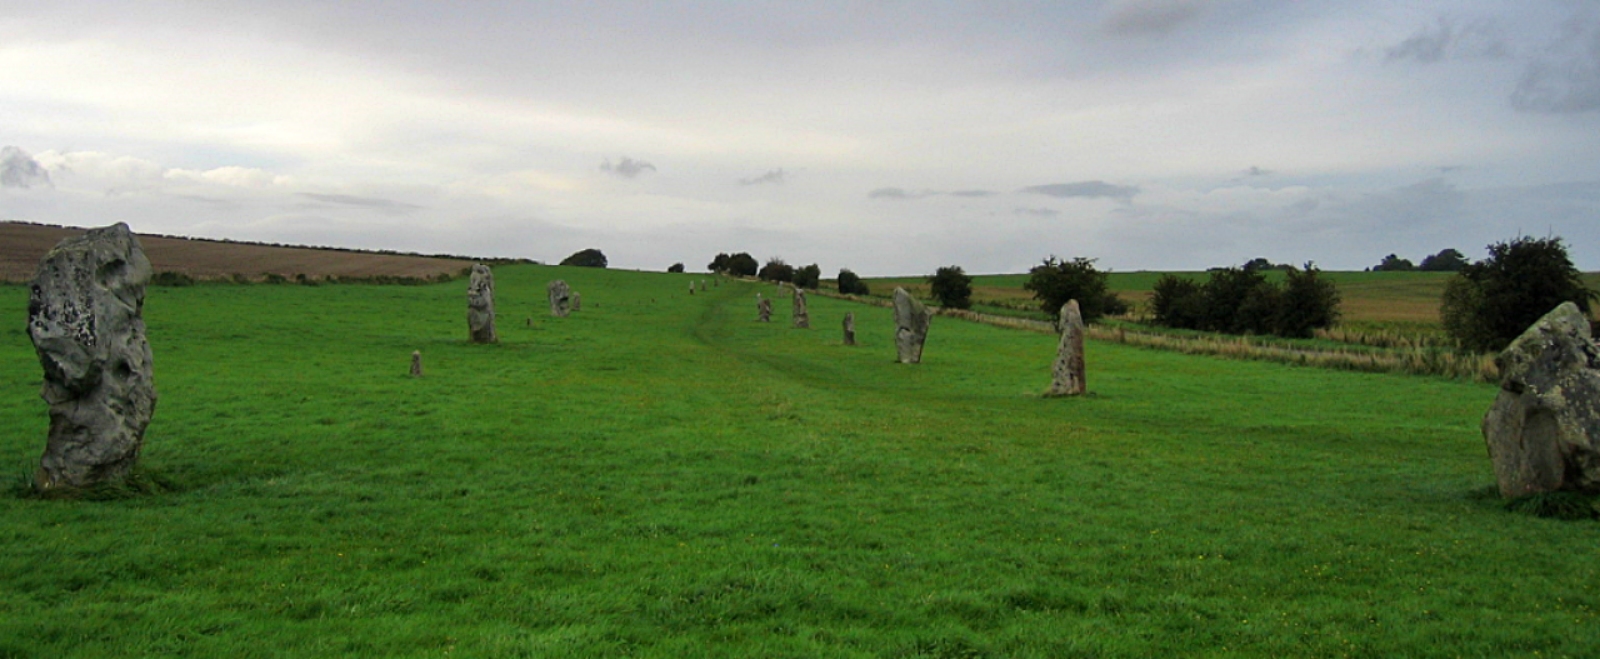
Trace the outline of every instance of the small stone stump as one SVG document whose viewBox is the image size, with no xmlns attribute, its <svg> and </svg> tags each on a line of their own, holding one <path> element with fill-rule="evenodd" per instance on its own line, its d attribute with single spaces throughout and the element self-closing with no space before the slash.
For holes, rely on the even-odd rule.
<svg viewBox="0 0 1600 659">
<path fill-rule="evenodd" d="M 493 343 L 497 342 L 493 296 L 493 278 L 490 268 L 482 264 L 475 264 L 472 269 L 467 292 L 468 308 L 469 340 L 473 343 Z"/>
<path fill-rule="evenodd" d="M 571 292 L 571 311 L 576 312 L 581 311 L 581 293 L 575 290 Z"/>
<path fill-rule="evenodd" d="M 1079 304 L 1076 300 L 1070 300 L 1060 308 L 1058 323 L 1061 333 L 1057 356 L 1052 368 L 1053 382 L 1045 394 L 1048 397 L 1071 396 L 1083 395 L 1086 391 L 1084 348 L 1085 326 L 1082 320 Z"/>
<path fill-rule="evenodd" d="M 793 326 L 798 329 L 808 329 L 810 328 L 806 297 L 804 292 L 801 288 L 796 287 L 793 293 L 792 302 Z"/>
<path fill-rule="evenodd" d="M 702 279 L 703 280 L 699 280 L 699 289 L 702 293 L 707 291 L 706 282 Z"/>
<path fill-rule="evenodd" d="M 1517 338 L 1497 359 L 1502 378 L 1499 394 L 1482 421 L 1482 429 L 1501 495 L 1508 498 L 1561 490 L 1600 493 L 1600 351 L 1592 341 L 1589 319 L 1570 301 L 1548 313 Z"/>
<path fill-rule="evenodd" d="M 119 223 L 60 241 L 42 260 L 31 285 L 28 309 L 28 332 L 44 372 L 41 396 L 50 405 L 48 441 L 32 484 L 39 492 L 123 481 L 137 461 L 157 398 L 153 383 L 151 352 L 142 315 L 145 287 L 153 272 L 138 240 L 126 224 Z"/>
<path fill-rule="evenodd" d="M 567 283 L 560 279 L 551 281 L 548 285 L 548 297 L 551 316 L 558 317 L 567 317 L 571 310 L 571 291 Z"/>
<path fill-rule="evenodd" d="M 896 287 L 893 297 L 893 305 L 896 324 L 896 344 L 899 362 L 909 364 L 920 363 L 923 350 L 932 315 L 925 305 L 917 300 L 904 289 Z"/>
<path fill-rule="evenodd" d="M 844 316 L 843 323 L 843 339 L 844 345 L 851 346 L 856 345 L 855 330 L 855 320 L 853 312 L 849 312 Z"/>
<path fill-rule="evenodd" d="M 411 356 L 410 375 L 412 377 L 422 377 L 423 373 L 422 362 L 422 357 L 420 351 L 414 351 Z"/>
<path fill-rule="evenodd" d="M 771 322 L 772 308 L 771 300 L 767 298 L 758 299 L 758 322 Z"/>
</svg>

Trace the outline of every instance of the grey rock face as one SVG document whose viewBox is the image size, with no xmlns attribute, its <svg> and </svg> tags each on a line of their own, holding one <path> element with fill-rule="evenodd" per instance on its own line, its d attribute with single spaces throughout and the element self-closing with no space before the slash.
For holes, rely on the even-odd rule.
<svg viewBox="0 0 1600 659">
<path fill-rule="evenodd" d="M 493 277 L 490 268 L 482 264 L 475 264 L 472 269 L 467 292 L 468 310 L 469 340 L 473 343 L 497 343 L 493 294 Z"/>
<path fill-rule="evenodd" d="M 1057 357 L 1052 367 L 1053 381 L 1045 395 L 1053 397 L 1083 395 L 1086 391 L 1084 341 L 1086 330 L 1077 300 L 1071 300 L 1061 307 L 1058 322 L 1061 334 Z"/>
<path fill-rule="evenodd" d="M 137 460 L 157 400 L 152 377 L 152 359 L 142 315 L 145 285 L 151 276 L 151 266 L 138 241 L 126 225 L 121 223 L 61 241 L 42 260 L 30 289 L 28 331 L 45 374 L 41 397 L 50 405 L 50 426 L 47 445 L 33 483 L 38 490 L 81 487 L 124 479 Z"/>
<path fill-rule="evenodd" d="M 758 301 L 758 320 L 761 322 L 771 322 L 772 306 L 770 299 L 764 298 Z"/>
<path fill-rule="evenodd" d="M 564 280 L 553 280 L 548 285 L 548 296 L 551 316 L 562 317 L 568 316 L 571 310 L 571 290 Z"/>
<path fill-rule="evenodd" d="M 793 293 L 792 301 L 793 327 L 800 329 L 808 329 L 810 328 L 806 297 L 804 291 L 796 286 Z"/>
<path fill-rule="evenodd" d="M 1498 357 L 1502 380 L 1499 394 L 1482 421 L 1482 429 L 1502 496 L 1509 497 L 1560 490 L 1600 492 L 1600 351 L 1592 341 L 1588 320 L 1575 304 L 1564 303 L 1531 326 Z"/>
<path fill-rule="evenodd" d="M 848 312 L 843 319 L 843 340 L 845 345 L 856 345 L 855 330 L 855 320 L 853 312 Z"/>
<path fill-rule="evenodd" d="M 899 362 L 909 364 L 920 363 L 923 350 L 932 315 L 926 306 L 909 294 L 905 289 L 896 287 L 893 297 L 893 305 L 896 324 L 896 344 Z"/>
</svg>

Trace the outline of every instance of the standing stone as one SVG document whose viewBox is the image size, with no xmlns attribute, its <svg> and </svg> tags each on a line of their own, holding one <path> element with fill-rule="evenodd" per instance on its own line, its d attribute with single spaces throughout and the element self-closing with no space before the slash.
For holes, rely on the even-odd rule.
<svg viewBox="0 0 1600 659">
<path fill-rule="evenodd" d="M 901 363 L 912 364 L 920 363 L 924 345 L 932 317 L 927 307 L 908 293 L 905 289 L 896 287 L 893 297 L 893 306 L 897 328 L 896 333 L 896 343 L 898 358 Z"/>
<path fill-rule="evenodd" d="M 413 377 L 421 377 L 423 374 L 422 363 L 422 359 L 420 351 L 414 351 L 411 357 L 410 375 Z"/>
<path fill-rule="evenodd" d="M 771 322 L 772 306 L 770 299 L 764 298 L 758 301 L 758 320 L 761 322 Z"/>
<path fill-rule="evenodd" d="M 843 323 L 843 340 L 845 345 L 856 346 L 855 331 L 855 321 L 853 312 L 849 312 L 844 316 Z"/>
<path fill-rule="evenodd" d="M 472 268 L 467 294 L 468 306 L 469 340 L 473 343 L 494 343 L 498 341 L 494 323 L 493 280 L 491 269 L 482 264 L 475 264 Z"/>
<path fill-rule="evenodd" d="M 692 297 L 695 293 L 695 285 L 692 280 L 688 285 L 688 292 Z"/>
<path fill-rule="evenodd" d="M 548 284 L 548 296 L 551 315 L 558 317 L 566 317 L 570 314 L 571 294 L 569 286 L 562 280 L 554 280 Z"/>
<path fill-rule="evenodd" d="M 702 292 L 706 292 L 707 289 L 705 280 L 701 279 L 703 280 L 699 280 L 699 290 Z"/>
<path fill-rule="evenodd" d="M 34 478 L 35 489 L 76 488 L 123 480 L 137 461 L 157 398 L 152 379 L 152 358 L 142 318 L 143 290 L 151 275 L 151 266 L 139 242 L 126 225 L 120 223 L 60 241 L 42 260 L 31 286 L 28 311 L 28 331 L 45 374 L 41 396 L 50 406 L 50 424 L 47 445 Z"/>
<path fill-rule="evenodd" d="M 576 312 L 581 311 L 581 293 L 575 290 L 571 292 L 571 311 Z"/>
<path fill-rule="evenodd" d="M 1592 341 L 1589 319 L 1572 302 L 1565 302 L 1531 326 L 1496 359 L 1502 376 L 1499 394 L 1482 421 L 1482 430 L 1502 495 L 1507 498 L 1560 490 L 1600 492 L 1600 351 Z"/>
<path fill-rule="evenodd" d="M 804 291 L 797 287 L 794 290 L 792 300 L 793 324 L 796 329 L 809 329 L 809 317 L 807 309 L 806 298 Z"/>
<path fill-rule="evenodd" d="M 1058 324 L 1061 334 L 1057 357 L 1052 368 L 1053 382 L 1045 395 L 1049 397 L 1083 395 L 1086 391 L 1084 341 L 1086 329 L 1081 316 L 1079 304 L 1076 300 L 1071 300 L 1062 306 L 1059 313 Z"/>
</svg>

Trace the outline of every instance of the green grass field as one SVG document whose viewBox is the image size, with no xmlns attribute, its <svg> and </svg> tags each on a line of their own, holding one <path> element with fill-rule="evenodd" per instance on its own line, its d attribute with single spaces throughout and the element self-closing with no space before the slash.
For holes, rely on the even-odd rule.
<svg viewBox="0 0 1600 659">
<path fill-rule="evenodd" d="M 774 324 L 755 323 L 755 294 L 776 289 L 737 281 L 687 296 L 686 276 L 516 265 L 496 269 L 500 345 L 466 344 L 464 282 L 424 286 L 204 286 L 150 289 L 146 307 L 160 398 L 142 464 L 162 493 L 104 501 L 37 500 L 19 494 L 46 435 L 39 367 L 24 331 L 26 289 L 0 286 L 0 452 L 12 466 L 11 495 L 0 498 L 0 657 L 221 656 L 715 657 L 1592 656 L 1600 645 L 1600 525 L 1509 514 L 1498 500 L 1477 423 L 1496 392 L 1490 385 L 1223 360 L 1090 342 L 1089 398 L 1044 400 L 1054 338 L 938 317 L 921 366 L 894 364 L 890 310 L 812 296 L 812 331 L 789 328 L 788 299 L 777 300 Z M 544 283 L 560 276 L 583 294 L 584 310 L 563 320 L 545 313 Z M 861 346 L 842 346 L 838 320 L 854 310 Z M 411 351 L 423 351 L 426 377 L 406 377 Z"/>
</svg>

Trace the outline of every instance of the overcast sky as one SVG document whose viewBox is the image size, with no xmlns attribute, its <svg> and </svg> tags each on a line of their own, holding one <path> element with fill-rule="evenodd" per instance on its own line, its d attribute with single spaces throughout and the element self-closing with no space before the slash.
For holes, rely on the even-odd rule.
<svg viewBox="0 0 1600 659">
<path fill-rule="evenodd" d="M 953 263 L 973 273 L 1022 272 L 1049 255 L 1093 257 L 1110 270 L 1200 269 L 1258 258 L 1358 270 L 1393 252 L 1415 261 L 1449 246 L 1480 259 L 1487 244 L 1526 234 L 1563 236 L 1584 270 L 1600 270 L 1600 3 L 1580 1 L 1396 1 L 1114 0 L 1106 2 L 295 2 L 0 1 L 0 219 L 89 226 L 126 220 L 136 231 L 232 239 L 558 260 L 584 247 L 602 248 L 616 268 L 662 269 L 678 260 L 700 270 L 720 251 L 873 275 L 924 274 Z"/>
</svg>

